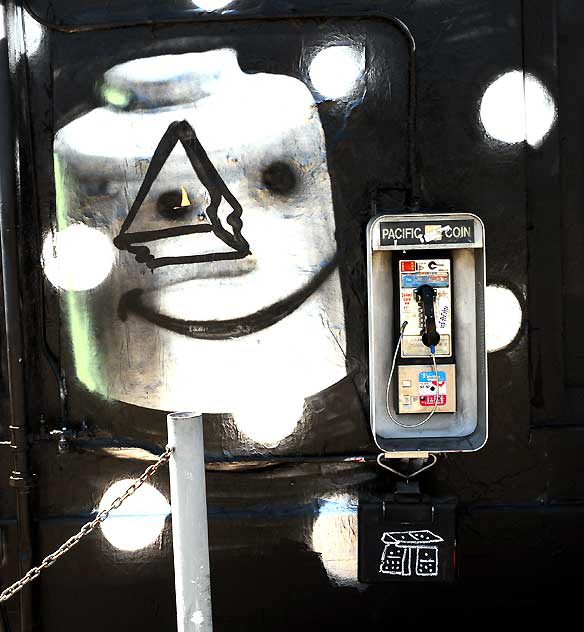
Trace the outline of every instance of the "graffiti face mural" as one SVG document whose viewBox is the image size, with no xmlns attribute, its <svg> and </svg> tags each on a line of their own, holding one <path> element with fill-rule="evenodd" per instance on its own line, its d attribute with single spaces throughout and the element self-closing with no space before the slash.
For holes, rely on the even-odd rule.
<svg viewBox="0 0 584 632">
<path fill-rule="evenodd" d="M 58 237 L 78 223 L 108 239 L 115 254 L 111 271 L 91 287 L 81 283 L 71 289 L 48 276 L 52 283 L 64 289 L 62 299 L 77 377 L 87 388 L 109 398 L 160 410 L 188 410 L 232 414 L 240 432 L 260 444 L 274 445 L 293 432 L 303 413 L 305 399 L 345 377 L 345 325 L 336 260 L 335 221 L 322 127 L 312 95 L 302 81 L 283 75 L 243 73 L 233 49 L 220 49 L 204 52 L 136 59 L 106 71 L 102 88 L 106 103 L 60 128 L 55 137 L 55 174 L 57 205 L 56 236 L 47 235 L 53 270 L 62 260 L 67 269 L 84 270 L 98 263 L 91 249 L 77 248 L 73 257 Z"/>
</svg>

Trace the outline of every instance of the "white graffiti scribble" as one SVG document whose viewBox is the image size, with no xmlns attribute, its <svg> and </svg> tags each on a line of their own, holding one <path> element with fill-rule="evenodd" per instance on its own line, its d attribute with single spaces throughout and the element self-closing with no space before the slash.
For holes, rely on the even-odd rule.
<svg viewBox="0 0 584 632">
<path fill-rule="evenodd" d="M 406 577 L 412 575 L 412 558 L 415 558 L 415 575 L 421 577 L 438 575 L 439 565 L 437 544 L 444 541 L 441 537 L 428 530 L 392 532 L 384 532 L 381 539 L 385 546 L 382 552 L 379 573 Z"/>
</svg>

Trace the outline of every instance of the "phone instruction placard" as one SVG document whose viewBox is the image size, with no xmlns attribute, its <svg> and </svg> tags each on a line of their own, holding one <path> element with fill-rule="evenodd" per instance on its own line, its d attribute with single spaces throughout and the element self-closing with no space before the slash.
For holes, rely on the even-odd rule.
<svg viewBox="0 0 584 632">
<path fill-rule="evenodd" d="M 397 385 L 398 401 L 398 414 L 414 413 L 419 414 L 427 414 L 436 403 L 436 398 L 438 394 L 438 400 L 436 413 L 451 413 L 456 411 L 456 368 L 454 364 L 448 364 L 442 363 L 436 373 L 430 365 L 411 364 L 398 366 L 398 381 Z"/>
<path fill-rule="evenodd" d="M 437 376 L 435 372 L 421 371 L 418 376 L 419 392 L 419 402 L 421 406 L 434 406 L 436 399 L 436 395 L 438 392 L 438 406 L 444 406 L 447 402 L 446 379 L 446 373 L 443 371 L 439 371 Z"/>
<path fill-rule="evenodd" d="M 416 259 L 399 261 L 400 323 L 408 322 L 403 335 L 401 347 L 401 357 L 425 357 L 430 355 L 430 350 L 422 343 L 423 314 L 421 308 L 415 297 L 415 290 L 422 285 L 429 285 L 435 288 L 437 293 L 434 305 L 437 331 L 440 335 L 440 341 L 436 348 L 436 357 L 448 357 L 452 355 L 451 280 L 451 259 L 444 259 Z"/>
</svg>

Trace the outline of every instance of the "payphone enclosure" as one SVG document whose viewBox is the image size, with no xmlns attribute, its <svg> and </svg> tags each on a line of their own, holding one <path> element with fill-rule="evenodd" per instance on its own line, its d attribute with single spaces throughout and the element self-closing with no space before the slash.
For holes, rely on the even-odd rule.
<svg viewBox="0 0 584 632">
<path fill-rule="evenodd" d="M 368 279 L 370 412 L 372 431 L 376 444 L 384 453 L 434 453 L 478 450 L 486 443 L 488 433 L 486 348 L 485 343 L 485 244 L 484 225 L 478 217 L 470 213 L 378 215 L 367 226 L 367 257 Z M 437 310 L 437 317 L 445 311 L 451 315 L 448 325 L 443 327 L 442 343 L 436 347 L 437 372 L 432 371 L 429 351 L 410 351 L 417 342 L 411 333 L 418 325 L 407 313 L 407 304 L 417 283 L 425 283 L 428 278 L 433 279 L 438 293 L 448 290 L 449 295 L 436 298 L 445 306 Z M 426 422 L 423 407 L 433 403 L 431 392 L 433 377 L 440 386 L 438 406 Z M 402 339 L 410 341 L 399 349 L 395 347 Z M 429 268 L 442 273 L 429 276 Z M 411 412 L 407 410 L 411 402 L 415 404 Z M 407 326 L 401 321 L 409 319 Z"/>
</svg>

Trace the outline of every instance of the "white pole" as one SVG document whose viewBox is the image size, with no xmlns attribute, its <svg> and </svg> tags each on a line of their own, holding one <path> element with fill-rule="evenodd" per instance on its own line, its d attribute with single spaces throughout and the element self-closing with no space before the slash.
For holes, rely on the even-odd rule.
<svg viewBox="0 0 584 632">
<path fill-rule="evenodd" d="M 169 446 L 174 449 L 169 462 L 176 599 L 178 632 L 212 632 L 212 619 L 208 541 L 202 414 L 184 412 L 168 414 L 167 421 Z"/>
</svg>

